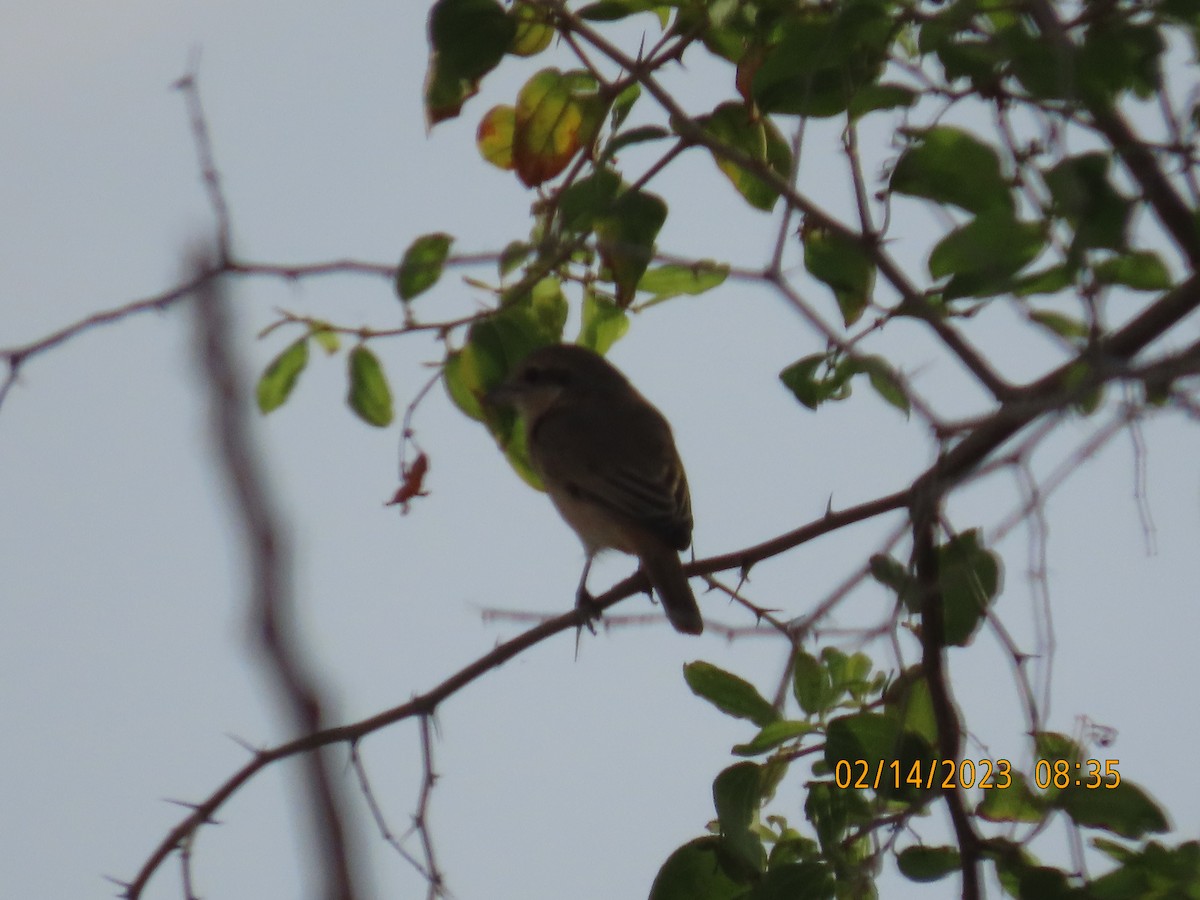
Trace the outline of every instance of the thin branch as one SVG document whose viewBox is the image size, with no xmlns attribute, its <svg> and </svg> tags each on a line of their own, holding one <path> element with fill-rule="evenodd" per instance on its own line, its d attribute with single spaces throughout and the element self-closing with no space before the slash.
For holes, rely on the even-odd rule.
<svg viewBox="0 0 1200 900">
<path fill-rule="evenodd" d="M 358 741 L 350 742 L 350 761 L 369 811 L 383 840 L 406 862 L 428 881 L 432 880 L 430 873 L 423 863 L 410 853 L 396 836 L 388 824 L 382 809 L 376 797 L 360 754 Z"/>
<path fill-rule="evenodd" d="M 194 882 L 191 868 L 192 852 L 192 846 L 195 836 L 194 834 L 180 844 L 179 855 L 181 874 L 181 882 L 185 900 L 199 900 L 194 888 Z"/>
<path fill-rule="evenodd" d="M 316 733 L 323 727 L 323 706 L 314 676 L 306 668 L 295 633 L 287 546 L 265 486 L 265 480 L 246 419 L 244 398 L 250 393 L 232 349 L 234 339 L 226 302 L 217 279 L 208 278 L 197 292 L 195 305 L 198 351 L 210 394 L 211 426 L 250 556 L 253 583 L 250 598 L 251 619 L 268 662 L 269 673 L 298 734 Z M 338 801 L 324 753 L 311 753 L 306 758 L 306 784 L 312 805 L 313 826 L 326 882 L 325 897 L 352 900 L 356 895 L 350 854 Z M 191 265 L 199 281 L 212 266 L 199 254 Z"/>
<path fill-rule="evenodd" d="M 1153 513 L 1148 497 L 1147 478 L 1147 461 L 1148 451 L 1141 428 L 1137 408 L 1131 401 L 1125 404 L 1125 417 L 1132 445 L 1134 469 L 1133 499 L 1141 525 L 1145 551 L 1149 557 L 1157 553 L 1156 529 Z"/>
<path fill-rule="evenodd" d="M 957 761 L 961 754 L 963 730 L 951 692 L 948 674 L 945 667 L 945 646 L 944 599 L 940 586 L 939 560 L 935 537 L 941 495 L 939 484 L 930 483 L 923 494 L 914 497 L 912 515 L 914 568 L 920 592 L 922 669 L 928 687 L 937 733 L 937 755 L 944 760 Z M 956 785 L 940 788 L 948 808 L 959 848 L 963 900 L 980 900 L 980 840 L 974 829 L 961 792 Z"/>
<path fill-rule="evenodd" d="M 795 210 L 792 204 L 786 202 L 776 235 L 775 243 L 767 273 L 781 273 L 783 257 L 791 232 L 791 223 Z M 788 183 L 794 186 L 798 183 L 807 121 L 806 117 L 800 117 L 791 143 L 791 169 L 788 175 Z"/>
<path fill-rule="evenodd" d="M 172 86 L 183 94 L 189 117 L 189 122 L 205 188 L 216 222 L 216 254 L 219 268 L 225 268 L 232 257 L 231 246 L 231 222 L 228 205 L 223 192 L 213 150 L 206 116 L 201 102 L 197 81 L 199 54 L 195 51 L 188 72 Z"/>
<path fill-rule="evenodd" d="M 433 789 L 437 779 L 434 766 L 431 731 L 432 712 L 420 717 L 420 728 L 423 768 L 422 786 L 414 819 L 414 825 L 420 838 L 429 874 L 427 900 L 435 900 L 444 893 L 444 879 L 437 864 L 429 823 L 429 812 Z"/>
<path fill-rule="evenodd" d="M 159 293 L 91 314 L 33 341 L 0 349 L 0 358 L 8 364 L 8 373 L 0 388 L 0 407 L 27 361 L 97 327 L 116 323 L 147 312 L 162 312 L 193 296 L 211 280 L 226 275 L 282 278 L 290 280 L 341 274 L 363 275 L 394 278 L 396 265 L 347 259 L 303 264 L 257 263 L 231 260 L 222 265 L 211 262 L 209 268 Z M 392 336 L 417 331 L 443 331 L 467 325 L 490 314 L 491 310 L 454 320 L 430 323 L 416 323 L 398 328 L 369 332 L 369 336 Z M 495 260 L 497 254 L 464 254 L 451 257 L 446 262 L 446 266 L 468 266 Z M 317 322 L 313 317 L 289 316 L 288 321 Z M 336 329 L 360 336 L 365 329 Z"/>
</svg>

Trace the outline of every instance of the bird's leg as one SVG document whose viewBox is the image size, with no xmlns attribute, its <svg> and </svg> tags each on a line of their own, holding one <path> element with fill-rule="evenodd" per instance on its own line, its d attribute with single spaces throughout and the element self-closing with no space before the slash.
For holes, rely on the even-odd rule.
<svg viewBox="0 0 1200 900">
<path fill-rule="evenodd" d="M 643 589 L 651 603 L 657 605 L 658 601 L 655 595 L 653 584 L 648 570 L 639 558 L 639 568 L 638 570 L 646 582 L 646 587 Z"/>
<path fill-rule="evenodd" d="M 576 601 L 576 608 L 586 612 L 587 618 L 585 623 L 592 634 L 597 633 L 593 623 L 601 617 L 601 611 L 592 595 L 588 592 L 586 584 L 594 556 L 589 554 L 586 561 L 577 590 Z"/>
</svg>

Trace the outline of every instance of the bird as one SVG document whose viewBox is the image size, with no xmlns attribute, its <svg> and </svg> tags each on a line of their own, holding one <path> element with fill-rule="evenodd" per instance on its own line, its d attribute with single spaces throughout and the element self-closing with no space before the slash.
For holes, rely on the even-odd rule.
<svg viewBox="0 0 1200 900">
<path fill-rule="evenodd" d="M 577 592 L 577 606 L 587 609 L 595 602 L 587 590 L 587 578 L 594 558 L 600 551 L 615 549 L 638 557 L 643 572 L 660 598 L 668 620 L 679 633 L 698 635 L 704 630 L 701 614 L 678 554 L 690 546 L 693 522 L 687 478 L 667 420 L 604 356 L 576 344 L 553 344 L 540 347 L 518 362 L 506 379 L 484 396 L 486 406 L 514 409 L 522 423 L 530 461 L 560 515 L 582 540 L 587 557 Z"/>
</svg>

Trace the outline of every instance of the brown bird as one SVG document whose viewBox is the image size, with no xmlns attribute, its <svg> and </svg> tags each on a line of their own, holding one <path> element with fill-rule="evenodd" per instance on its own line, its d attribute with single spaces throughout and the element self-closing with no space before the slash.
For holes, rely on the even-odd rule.
<svg viewBox="0 0 1200 900">
<path fill-rule="evenodd" d="M 487 403 L 514 408 L 522 419 L 530 459 L 561 516 L 576 531 L 588 554 L 577 594 L 578 605 L 587 607 L 592 599 L 585 586 L 593 558 L 600 550 L 615 549 L 637 556 L 673 627 L 681 633 L 701 634 L 704 622 L 677 555 L 690 545 L 693 522 L 685 473 L 667 421 L 605 358 L 581 346 L 561 344 L 541 347 L 522 360 L 504 383 L 487 394 Z"/>
</svg>

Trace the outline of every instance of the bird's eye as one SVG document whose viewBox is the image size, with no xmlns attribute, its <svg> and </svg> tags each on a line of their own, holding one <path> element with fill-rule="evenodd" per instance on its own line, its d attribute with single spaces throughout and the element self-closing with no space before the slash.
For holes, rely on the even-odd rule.
<svg viewBox="0 0 1200 900">
<path fill-rule="evenodd" d="M 561 368 L 555 367 L 544 367 L 536 365 L 529 365 L 520 372 L 519 379 L 528 386 L 541 386 L 545 385 L 556 386 L 564 386 L 571 380 L 570 373 Z"/>
</svg>

